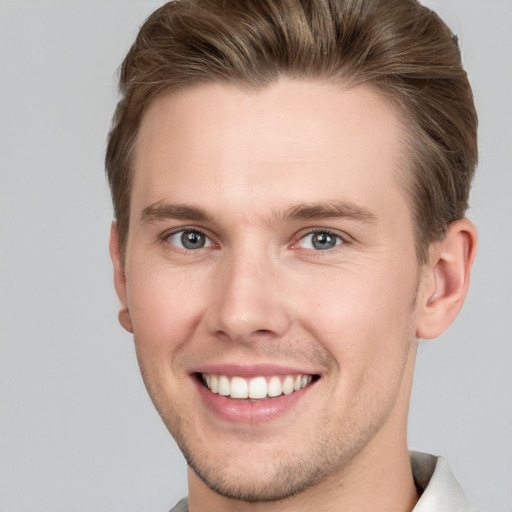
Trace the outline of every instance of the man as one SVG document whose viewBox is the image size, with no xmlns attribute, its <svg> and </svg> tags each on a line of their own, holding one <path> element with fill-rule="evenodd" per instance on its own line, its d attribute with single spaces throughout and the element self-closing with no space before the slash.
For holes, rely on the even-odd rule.
<svg viewBox="0 0 512 512">
<path fill-rule="evenodd" d="M 418 338 L 436 338 L 451 324 L 464 302 L 476 248 L 476 229 L 464 216 L 476 159 L 476 117 L 472 96 L 454 36 L 435 14 L 412 0 L 246 0 L 193 0 L 168 3 L 148 18 L 122 65 L 121 95 L 110 134 L 106 162 L 116 215 L 111 234 L 111 251 L 122 326 L 133 333 L 139 365 L 150 396 L 189 464 L 189 495 L 173 511 L 286 510 L 464 511 L 470 508 L 442 458 L 408 452 L 406 434 L 407 414 Z"/>
</svg>

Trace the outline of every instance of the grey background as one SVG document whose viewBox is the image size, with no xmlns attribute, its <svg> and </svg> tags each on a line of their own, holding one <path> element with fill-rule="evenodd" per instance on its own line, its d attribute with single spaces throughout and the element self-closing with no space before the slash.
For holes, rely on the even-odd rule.
<svg viewBox="0 0 512 512">
<path fill-rule="evenodd" d="M 102 169 L 105 140 L 115 102 L 115 72 L 144 18 L 160 1 L 38 1 L 0 0 L 0 337 L 0 511 L 81 511 L 96 512 L 164 511 L 186 493 L 185 463 L 150 403 L 138 373 L 131 337 L 119 328 L 107 246 L 111 207 Z M 411 408 L 410 444 L 413 448 L 445 455 L 471 501 L 484 511 L 512 511 L 512 292 L 512 178 L 511 171 L 512 121 L 512 1 L 439 0 L 430 2 L 460 36 L 465 64 L 470 73 L 479 110 L 481 158 L 469 215 L 480 230 L 480 245 L 471 290 L 464 309 L 454 326 L 440 339 L 421 344 Z"/>
</svg>

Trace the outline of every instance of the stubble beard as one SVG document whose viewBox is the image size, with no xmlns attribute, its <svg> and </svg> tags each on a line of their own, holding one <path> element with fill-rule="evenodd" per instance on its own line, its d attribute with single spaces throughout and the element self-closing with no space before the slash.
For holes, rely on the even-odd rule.
<svg viewBox="0 0 512 512">
<path fill-rule="evenodd" d="M 346 415 L 333 420 L 331 416 L 333 411 L 327 411 L 317 420 L 315 429 L 301 442 L 287 452 L 285 456 L 270 458 L 257 464 L 250 460 L 242 459 L 238 453 L 233 453 L 229 460 L 219 458 L 213 462 L 203 456 L 205 447 L 191 439 L 184 418 L 173 418 L 179 421 L 168 421 L 162 416 L 164 421 L 183 454 L 189 466 L 202 481 L 214 492 L 223 497 L 250 503 L 283 501 L 303 493 L 317 486 L 328 492 L 343 486 L 345 479 L 351 472 L 359 456 L 363 454 L 365 449 L 386 423 L 392 414 L 399 394 L 405 366 L 402 366 L 395 378 L 395 385 L 380 403 L 380 412 L 377 416 L 374 411 L 346 411 Z"/>
<path fill-rule="evenodd" d="M 183 433 L 183 429 L 179 426 L 170 431 L 182 452 L 189 466 L 202 481 L 214 492 L 223 497 L 250 503 L 283 501 L 303 493 L 309 489 L 332 481 L 332 485 L 338 487 L 343 485 L 343 476 L 350 468 L 354 460 L 384 423 L 389 415 L 385 414 L 369 425 L 346 425 L 337 436 L 329 433 L 329 418 L 323 418 L 310 440 L 304 445 L 276 460 L 268 460 L 264 468 L 255 466 L 252 461 L 236 459 L 237 453 L 233 454 L 234 465 L 230 468 L 230 461 L 222 460 L 215 464 L 208 463 L 197 448 L 192 448 L 192 444 Z"/>
<path fill-rule="evenodd" d="M 324 489 L 343 486 L 344 475 L 349 473 L 357 458 L 381 429 L 393 412 L 400 389 L 411 344 L 417 343 L 414 331 L 411 325 L 405 336 L 405 342 L 402 348 L 402 364 L 397 367 L 393 387 L 386 396 L 381 397 L 380 413 L 376 416 L 374 411 L 346 411 L 346 415 L 337 419 L 338 423 L 333 427 L 332 411 L 326 411 L 316 422 L 316 428 L 303 442 L 284 456 L 265 461 L 264 466 L 242 458 L 236 453 L 228 460 L 208 461 L 204 451 L 209 449 L 195 440 L 186 419 L 179 414 L 180 406 L 176 403 L 169 403 L 169 398 L 155 383 L 159 381 L 155 374 L 139 360 L 142 377 L 151 398 L 164 423 L 180 448 L 189 466 L 208 488 L 222 497 L 250 503 L 283 501 L 303 493 L 309 489 L 325 483 Z M 416 308 L 414 299 L 411 304 L 411 313 Z M 365 420 L 361 423 L 361 413 Z"/>
<path fill-rule="evenodd" d="M 322 486 L 328 493 L 335 487 L 340 488 L 358 458 L 389 419 L 396 404 L 405 365 L 395 374 L 394 385 L 380 400 L 379 414 L 375 415 L 375 410 L 347 410 L 343 416 L 332 418 L 332 410 L 325 410 L 319 419 L 311 418 L 316 424 L 315 429 L 284 454 L 255 462 L 248 457 L 242 458 L 238 452 L 226 457 L 212 455 L 207 447 L 194 436 L 192 426 L 187 424 L 191 419 L 181 416 L 179 404 L 170 402 L 163 390 L 157 391 L 158 385 L 153 386 L 159 379 L 149 379 L 141 364 L 142 375 L 150 396 L 163 421 L 182 452 L 189 466 L 208 488 L 222 497 L 250 503 L 284 501 L 317 486 Z M 212 439 L 212 445 L 220 441 Z"/>
</svg>

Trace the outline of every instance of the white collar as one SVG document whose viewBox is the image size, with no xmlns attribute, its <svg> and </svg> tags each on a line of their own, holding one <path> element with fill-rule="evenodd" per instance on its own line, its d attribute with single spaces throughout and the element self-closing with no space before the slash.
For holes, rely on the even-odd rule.
<svg viewBox="0 0 512 512">
<path fill-rule="evenodd" d="M 438 457 L 428 454 L 410 451 L 411 465 L 416 486 L 422 494 L 418 502 L 412 512 L 476 512 L 475 509 L 471 508 L 460 486 L 451 472 L 447 463 L 443 457 Z"/>
</svg>

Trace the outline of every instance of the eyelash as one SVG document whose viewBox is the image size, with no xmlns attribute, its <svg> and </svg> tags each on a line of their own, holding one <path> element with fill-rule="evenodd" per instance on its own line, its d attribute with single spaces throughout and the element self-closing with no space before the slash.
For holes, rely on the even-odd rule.
<svg viewBox="0 0 512 512">
<path fill-rule="evenodd" d="M 207 233 L 202 229 L 194 227 L 181 227 L 181 228 L 163 233 L 160 238 L 162 242 L 166 243 L 168 247 L 172 247 L 172 250 L 188 255 L 203 249 L 218 246 Z M 206 240 L 207 245 L 200 247 L 196 249 L 190 249 L 185 247 L 181 247 L 175 243 L 169 242 L 171 237 L 179 235 L 183 236 L 186 233 L 196 233 L 203 236 Z"/>
<path fill-rule="evenodd" d="M 184 254 L 190 254 L 206 248 L 218 247 L 218 244 L 202 229 L 194 227 L 182 227 L 171 232 L 167 231 L 161 235 L 160 240 L 172 247 L 174 251 L 178 251 Z M 327 228 L 315 228 L 301 233 L 291 245 L 291 249 L 301 249 L 299 243 L 309 236 L 313 236 L 316 234 L 324 234 L 337 238 L 336 244 L 331 248 L 320 250 L 322 249 L 306 248 L 305 250 L 312 255 L 324 256 L 336 248 L 345 244 L 349 241 L 346 235 Z M 178 235 L 182 236 L 186 233 L 196 233 L 205 237 L 207 245 L 194 249 L 180 247 L 175 243 L 169 241 L 170 237 Z"/>
<path fill-rule="evenodd" d="M 332 251 L 348 242 L 348 237 L 345 235 L 333 230 L 326 228 L 315 228 L 301 233 L 296 242 L 292 243 L 292 248 L 302 249 L 299 245 L 301 241 L 305 239 L 309 236 L 313 236 L 316 234 L 324 234 L 337 238 L 336 243 L 333 247 L 326 249 L 317 249 L 311 248 L 303 249 L 308 251 L 312 256 L 326 256 L 332 252 Z"/>
</svg>

